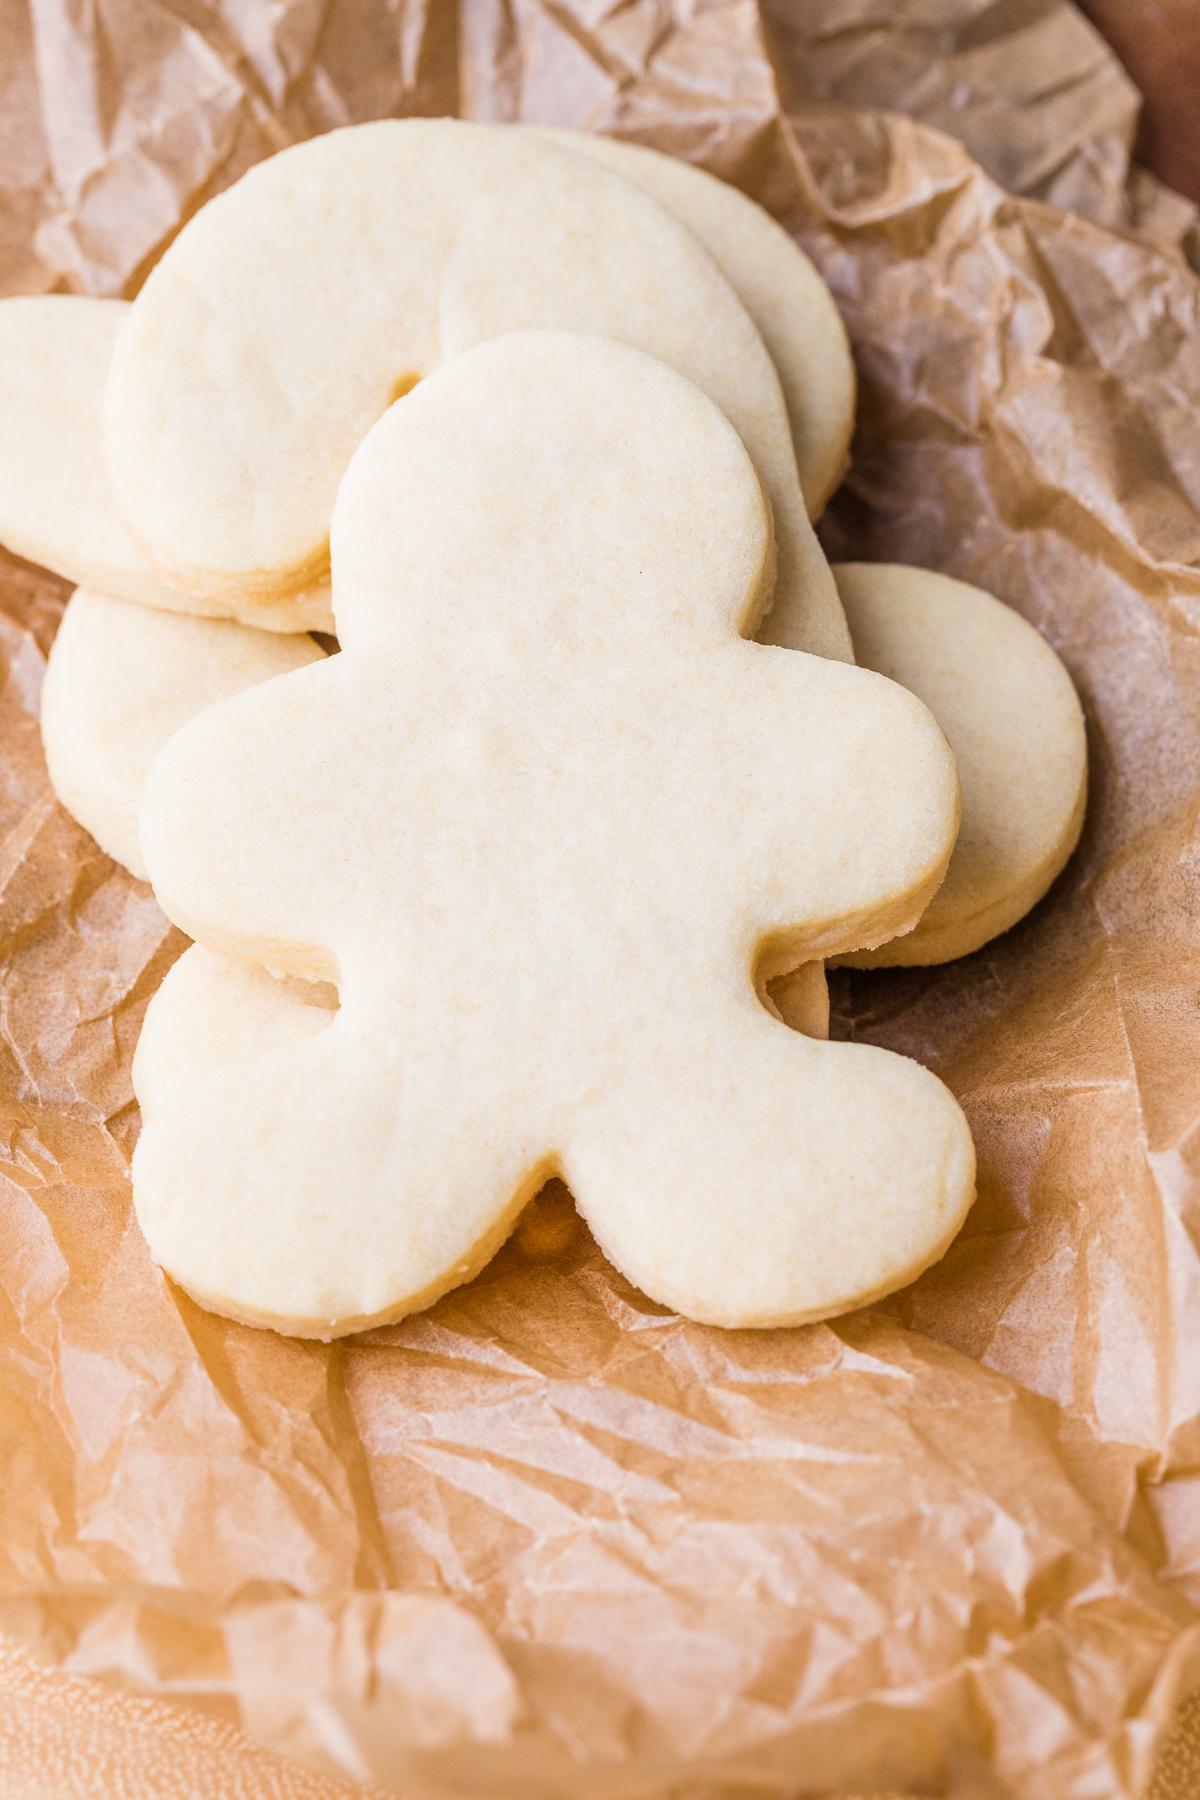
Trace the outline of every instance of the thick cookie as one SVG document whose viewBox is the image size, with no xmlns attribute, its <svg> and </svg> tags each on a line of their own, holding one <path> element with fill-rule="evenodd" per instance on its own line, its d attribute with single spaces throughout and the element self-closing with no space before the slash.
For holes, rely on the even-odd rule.
<svg viewBox="0 0 1200 1800">
<path fill-rule="evenodd" d="M 316 1035 L 333 1023 L 339 1004 L 335 985 L 292 977 L 274 977 L 258 963 L 213 953 L 194 943 L 173 965 L 148 1011 L 133 1062 L 133 1085 L 146 1122 L 162 1101 L 177 1089 L 204 1079 L 227 1063 Z M 829 999 L 822 963 L 814 961 L 772 982 L 767 1008 L 779 1012 L 794 1029 L 819 1039 L 828 1039 Z"/>
<path fill-rule="evenodd" d="M 719 264 L 759 331 L 777 369 L 787 405 L 801 485 L 810 518 L 817 519 L 845 473 L 854 423 L 856 375 L 848 338 L 830 291 L 809 258 L 761 207 L 727 183 L 690 164 L 645 147 L 589 133 L 538 127 L 535 134 L 597 161 L 648 192 L 687 226 Z"/>
<path fill-rule="evenodd" d="M 667 366 L 609 341 L 531 332 L 487 344 L 440 369 L 373 429 L 344 476 L 333 525 L 334 583 L 343 654 L 210 708 L 172 738 L 150 772 L 142 813 L 143 851 L 166 911 L 206 947 L 338 986 L 341 1010 L 317 1035 L 246 1056 L 157 1098 L 134 1158 L 137 1212 L 156 1259 L 204 1304 L 251 1322 L 328 1338 L 420 1308 L 482 1267 L 546 1176 L 560 1171 L 612 1261 L 655 1298 L 714 1324 L 775 1325 L 831 1315 L 905 1283 L 943 1252 L 971 1201 L 974 1162 L 966 1122 L 946 1089 L 917 1064 L 867 1046 L 819 1043 L 788 1031 L 759 1004 L 754 984 L 804 960 L 907 929 L 941 879 L 957 825 L 957 781 L 946 740 L 918 700 L 868 671 L 747 642 L 770 587 L 770 517 L 744 446 L 717 407 Z"/>
<path fill-rule="evenodd" d="M 227 1064 L 314 1036 L 331 1025 L 338 1009 L 336 988 L 329 984 L 272 976 L 258 964 L 215 954 L 195 944 L 174 963 L 149 1007 L 135 1053 L 132 1076 L 144 1124 L 148 1124 L 163 1101 L 178 1089 L 202 1081 Z"/>
<path fill-rule="evenodd" d="M 250 626 L 290 632 L 332 628 L 327 584 L 274 607 L 260 608 L 243 595 L 208 600 L 170 587 L 157 575 L 125 525 L 108 476 L 103 446 L 103 394 L 114 345 L 132 309 L 126 302 L 56 295 L 0 300 L 0 542 L 15 553 L 77 583 L 148 605 L 179 612 L 236 617 Z"/>
<path fill-rule="evenodd" d="M 1018 613 L 972 586 L 936 573 L 898 565 L 845 564 L 834 569 L 859 663 L 900 683 L 924 701 L 944 730 L 957 760 L 962 792 L 962 824 L 945 879 L 914 930 L 878 948 L 838 959 L 855 967 L 938 964 L 972 952 L 1017 922 L 1041 898 L 1065 865 L 1080 835 L 1086 806 L 1087 760 L 1083 716 L 1071 679 L 1053 650 Z"/>
<path fill-rule="evenodd" d="M 640 186 L 683 221 L 720 264 L 774 356 L 787 399 L 809 511 L 821 504 L 843 468 L 853 420 L 854 372 L 844 329 L 828 291 L 810 262 L 765 212 L 736 190 L 704 172 L 653 151 L 578 132 L 540 130 L 534 133 L 599 161 Z M 118 678 L 103 716 L 102 733 L 121 731 L 120 718 L 128 718 L 140 741 L 127 754 L 111 742 L 85 764 L 93 790 L 121 759 L 123 790 L 118 803 L 129 816 L 130 790 L 125 776 L 152 759 L 147 728 L 150 719 L 171 720 L 170 731 L 182 724 L 187 675 L 181 655 L 185 639 L 159 635 L 163 656 L 161 675 L 154 665 L 150 641 L 141 647 L 136 666 L 148 701 L 145 715 L 137 719 Z M 80 419 L 81 396 L 91 395 L 97 408 L 115 329 L 128 309 L 122 302 L 73 302 L 67 310 L 35 301 L 46 340 L 78 363 L 83 346 L 66 341 L 71 321 L 97 351 L 90 381 L 76 382 L 76 435 L 48 461 L 43 480 L 48 491 L 65 449 L 80 464 L 89 450 L 99 451 L 100 427 L 95 411 Z M 786 986 L 787 1022 L 818 1036 L 828 1000 L 817 964 Z M 140 575 L 155 580 L 127 533 L 121 532 L 128 586 Z M 210 669 L 199 670 L 191 712 L 209 703 Z M 116 509 L 102 469 L 90 458 L 87 471 L 93 484 L 105 483 L 107 517 Z M 101 793 L 92 790 L 83 809 L 88 817 L 103 817 Z M 70 510 L 60 505 L 47 510 L 61 532 Z M 113 850 L 130 867 L 141 868 L 128 832 L 123 840 L 135 861 Z M 327 606 L 311 623 L 332 630 Z M 54 358 L 39 379 L 53 385 Z M 210 665 L 221 640 L 214 640 L 204 659 Z M 101 318 L 109 322 L 108 336 L 96 330 Z M 255 616 L 271 616 L 271 607 L 261 607 Z"/>
<path fill-rule="evenodd" d="M 770 637 L 844 659 L 851 655 L 835 588 L 807 517 L 780 382 L 756 328 L 713 260 L 687 229 L 649 195 L 591 160 L 520 132 L 459 122 L 410 119 L 369 124 L 323 135 L 258 165 L 189 222 L 147 280 L 114 356 L 106 398 L 106 438 L 111 472 L 136 533 L 172 583 L 212 598 L 271 602 L 320 577 L 327 566 L 329 522 L 339 481 L 358 442 L 393 400 L 434 369 L 473 345 L 532 325 L 590 332 L 642 348 L 691 378 L 725 411 L 751 454 L 773 509 L 778 565 Z"/>
<path fill-rule="evenodd" d="M 311 637 L 258 631 L 230 621 L 198 618 L 161 611 L 80 588 L 70 599 L 50 654 L 41 703 L 41 730 L 51 782 L 60 801 L 110 855 L 141 879 L 147 875 L 138 842 L 138 811 L 146 772 L 159 750 L 175 730 L 207 706 L 251 686 L 323 659 L 324 653 Z"/>
</svg>

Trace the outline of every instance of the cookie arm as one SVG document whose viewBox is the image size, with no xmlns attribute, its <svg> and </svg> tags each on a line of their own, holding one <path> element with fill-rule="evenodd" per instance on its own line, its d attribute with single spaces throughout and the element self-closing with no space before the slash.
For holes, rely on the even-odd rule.
<svg viewBox="0 0 1200 1800">
<path fill-rule="evenodd" d="M 260 685 L 204 711 L 170 739 L 149 768 L 139 816 L 139 840 L 156 896 L 171 920 L 212 951 L 256 960 L 276 972 L 336 982 L 340 972 L 330 938 L 330 922 L 338 917 L 328 895 L 337 875 L 337 846 L 331 856 L 328 821 L 337 815 L 344 796 L 335 764 L 343 705 L 340 659 L 335 657 Z"/>
<path fill-rule="evenodd" d="M 707 704 L 708 734 L 720 744 L 712 764 L 723 772 L 723 784 L 706 798 L 709 840 L 729 876 L 728 895 L 736 935 L 757 956 L 757 977 L 767 981 L 807 960 L 884 942 L 914 926 L 945 874 L 959 826 L 960 798 L 954 755 L 934 717 L 920 701 L 895 683 L 865 670 L 758 644 L 740 643 L 741 690 L 719 713 L 715 698 Z"/>
</svg>

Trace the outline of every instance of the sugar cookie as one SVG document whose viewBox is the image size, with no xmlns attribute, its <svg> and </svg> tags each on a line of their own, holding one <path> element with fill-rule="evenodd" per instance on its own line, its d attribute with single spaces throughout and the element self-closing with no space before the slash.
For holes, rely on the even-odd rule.
<svg viewBox="0 0 1200 1800">
<path fill-rule="evenodd" d="M 141 879 L 146 875 L 137 835 L 138 809 L 146 771 L 168 737 L 204 707 L 272 677 L 323 659 L 324 653 L 310 636 L 261 632 L 230 621 L 187 617 L 80 588 L 71 597 L 51 651 L 42 694 L 41 729 L 51 783 L 59 800 L 110 855 Z"/>
<path fill-rule="evenodd" d="M 773 508 L 779 570 L 769 637 L 845 659 L 851 655 L 835 588 L 806 514 L 779 377 L 750 318 L 712 259 L 687 229 L 645 192 L 583 156 L 519 132 L 449 120 L 380 121 L 323 135 L 261 163 L 192 218 L 147 280 L 114 355 L 105 402 L 109 465 L 127 513 L 156 566 L 187 591 L 270 601 L 322 576 L 328 561 L 328 527 L 339 480 L 357 443 L 394 398 L 439 365 L 475 344 L 528 326 L 563 327 L 636 344 L 695 380 L 728 416 L 750 451 Z"/>
<path fill-rule="evenodd" d="M 219 955 L 195 943 L 176 962 L 156 995 L 138 1042 L 132 1069 L 133 1085 L 145 1122 L 168 1094 L 241 1057 L 252 1057 L 262 1050 L 301 1041 L 332 1025 L 339 1004 L 335 985 L 296 977 L 276 977 L 255 962 Z M 809 962 L 774 980 L 758 997 L 793 1029 L 822 1040 L 829 1037 L 829 995 L 822 962 Z"/>
<path fill-rule="evenodd" d="M 260 608 L 242 596 L 214 602 L 171 588 L 155 573 L 124 523 L 108 475 L 103 448 L 103 394 L 113 348 L 132 308 L 124 301 L 55 295 L 0 300 L 0 540 L 13 552 L 77 583 L 161 609 L 240 618 L 243 623 L 274 630 L 332 629 L 327 586 L 294 597 L 282 607 Z"/>
<path fill-rule="evenodd" d="M 869 671 L 746 642 L 770 590 L 770 517 L 744 446 L 721 412 L 683 377 L 633 348 L 540 331 L 498 339 L 448 362 L 375 426 L 344 475 L 333 524 L 334 594 L 344 653 L 210 708 L 173 736 L 149 773 L 141 837 L 156 892 L 170 915 L 208 948 L 337 985 L 342 1006 L 329 1028 L 178 1085 L 154 1104 L 133 1163 L 138 1216 L 156 1260 L 203 1304 L 247 1321 L 326 1339 L 421 1307 L 483 1266 L 545 1178 L 559 1171 L 615 1264 L 656 1299 L 718 1325 L 779 1325 L 840 1312 L 908 1281 L 946 1249 L 973 1194 L 971 1136 L 951 1094 L 919 1065 L 869 1046 L 819 1043 L 786 1030 L 757 1001 L 754 978 L 909 927 L 942 877 L 957 825 L 957 782 L 947 742 L 920 701 Z"/>
<path fill-rule="evenodd" d="M 854 422 L 856 375 L 848 337 L 830 291 L 813 264 L 769 214 L 737 189 L 691 164 L 642 146 L 589 133 L 547 127 L 521 128 L 592 158 L 642 188 L 683 222 L 721 267 L 759 331 L 778 372 L 786 401 L 802 489 L 810 518 L 817 519 L 846 471 Z"/>
<path fill-rule="evenodd" d="M 154 998 L 137 1045 L 132 1072 L 134 1090 L 146 1122 L 166 1096 L 239 1058 L 312 1037 L 332 1024 L 339 1007 L 335 985 L 292 977 L 275 977 L 255 962 L 218 955 L 195 943 L 175 963 Z M 768 1004 L 795 1030 L 820 1039 L 829 1038 L 829 997 L 822 962 L 805 964 L 772 983 Z"/>
<path fill-rule="evenodd" d="M 133 1060 L 133 1086 L 146 1124 L 165 1098 L 183 1086 L 203 1080 L 215 1070 L 243 1057 L 254 1058 L 267 1049 L 303 1041 L 330 1026 L 338 1010 L 336 989 L 329 984 L 274 977 L 254 963 L 218 955 L 194 944 L 173 964 L 148 1010 Z"/>
<path fill-rule="evenodd" d="M 899 565 L 844 564 L 834 569 L 859 663 L 900 683 L 924 701 L 943 728 L 957 759 L 963 797 L 960 833 L 946 876 L 914 931 L 879 948 L 838 959 L 855 967 L 937 964 L 967 954 L 1015 924 L 1045 893 L 1067 861 L 1080 835 L 1086 802 L 1087 762 L 1083 716 L 1071 679 L 1053 650 L 1019 614 L 984 592 L 946 576 Z"/>
</svg>

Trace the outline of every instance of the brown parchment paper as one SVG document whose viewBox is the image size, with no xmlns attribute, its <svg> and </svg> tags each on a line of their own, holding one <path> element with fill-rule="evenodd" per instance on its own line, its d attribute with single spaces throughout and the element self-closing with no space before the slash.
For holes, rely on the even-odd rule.
<svg viewBox="0 0 1200 1800">
<path fill-rule="evenodd" d="M 781 102 L 788 111 L 815 100 L 899 112 L 955 136 L 998 183 L 1014 194 L 1038 198 L 1146 240 L 1167 253 L 1197 255 L 1196 207 L 1130 160 L 1142 103 L 1138 91 L 1091 22 L 1068 0 L 905 0 L 762 1 L 780 75 Z M 1142 33 L 1170 30 L 1152 6 Z M 1125 8 L 1129 35 L 1139 30 Z"/>
<path fill-rule="evenodd" d="M 975 579 L 1032 618 L 1069 663 L 1089 714 L 1093 790 L 1081 852 L 1030 920 L 974 957 L 939 970 L 833 974 L 834 1031 L 919 1055 L 964 1101 L 980 1148 L 980 1200 L 946 1261 L 889 1305 L 800 1332 L 722 1333 L 680 1321 L 644 1300 L 603 1261 L 561 1188 L 548 1189 L 480 1279 L 404 1325 L 332 1347 L 287 1341 L 203 1314 L 153 1270 L 131 1216 L 126 1166 L 137 1123 L 127 1071 L 143 1007 L 184 940 L 51 800 L 37 743 L 37 687 L 66 588 L 11 558 L 0 564 L 0 1177 L 1 1631 L 59 1669 L 174 1702 L 325 1774 L 408 1795 L 703 1797 L 898 1792 L 1091 1800 L 1142 1793 L 1179 1696 L 1200 1679 L 1200 1297 L 1194 1143 L 1200 1106 L 1197 794 L 1200 789 L 1199 287 L 1182 254 L 1190 213 L 1163 200 L 1150 230 L 1127 159 L 1136 101 L 1114 61 L 1066 4 L 771 0 L 770 41 L 750 0 L 601 7 L 583 0 L 233 1 L 217 7 L 44 3 L 0 13 L 0 257 L 7 290 L 128 291 L 187 212 L 271 149 L 344 121 L 413 110 L 610 129 L 706 163 L 768 203 L 818 260 L 851 327 L 863 390 L 852 472 L 822 527 L 831 556 L 904 559 Z M 892 51 L 910 86 L 848 94 L 831 52 L 869 40 L 878 72 Z M 1092 218 L 1005 192 L 960 145 L 914 119 L 860 110 L 867 99 L 938 117 L 1015 187 L 1069 199 Z M 1085 48 L 1030 108 L 1029 32 Z M 987 74 L 987 106 L 961 100 Z"/>
<path fill-rule="evenodd" d="M 0 1641 L 0 1762 L 5 1800 L 383 1800 L 380 1790 L 314 1772 L 250 1743 L 237 1730 L 202 1714 L 51 1670 L 10 1641 Z"/>
</svg>

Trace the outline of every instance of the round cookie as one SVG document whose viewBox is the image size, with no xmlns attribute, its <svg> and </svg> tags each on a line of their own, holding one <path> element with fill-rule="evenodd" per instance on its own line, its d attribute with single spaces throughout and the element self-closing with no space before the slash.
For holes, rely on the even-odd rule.
<svg viewBox="0 0 1200 1800">
<path fill-rule="evenodd" d="M 856 375 L 848 337 L 830 291 L 811 261 L 767 212 L 731 185 L 690 164 L 642 146 L 594 134 L 547 127 L 521 128 L 597 161 L 648 192 L 687 226 L 719 264 L 759 331 L 777 369 L 787 405 L 800 481 L 810 518 L 817 519 L 846 471 L 854 423 Z"/>
<path fill-rule="evenodd" d="M 170 587 L 158 576 L 126 527 L 108 476 L 103 446 L 103 396 L 113 349 L 132 308 L 124 301 L 52 295 L 0 300 L 0 542 L 15 553 L 72 581 L 151 606 L 182 612 L 237 617 L 247 624 L 290 632 L 332 628 L 327 587 L 295 597 L 282 607 L 261 608 L 237 598 L 209 601 Z"/>
<path fill-rule="evenodd" d="M 771 501 L 778 563 L 770 638 L 845 659 L 851 654 L 834 586 L 807 517 L 779 378 L 753 323 L 711 257 L 679 221 L 641 189 L 585 157 L 522 133 L 450 120 L 408 119 L 345 128 L 289 149 L 253 169 L 189 221 L 142 288 L 114 357 L 105 401 L 109 467 L 135 532 L 173 583 L 206 596 L 271 602 L 320 577 L 328 564 L 328 524 L 339 482 L 357 443 L 393 400 L 430 372 L 474 345 L 531 326 L 593 333 L 646 350 L 694 381 L 726 413 L 746 445 Z"/>
<path fill-rule="evenodd" d="M 59 800 L 109 854 L 140 879 L 147 876 L 138 841 L 138 812 L 147 769 L 169 736 L 204 708 L 254 685 L 324 659 L 324 653 L 311 637 L 259 631 L 230 621 L 188 617 L 81 588 L 70 598 L 51 651 L 42 692 L 41 728 L 50 780 Z"/>
<path fill-rule="evenodd" d="M 906 1282 L 943 1252 L 971 1201 L 974 1164 L 967 1125 L 948 1091 L 919 1065 L 869 1046 L 821 1043 L 787 1030 L 759 1004 L 754 987 L 803 961 L 907 929 L 941 880 L 958 823 L 957 779 L 944 737 L 918 700 L 869 671 L 748 642 L 770 588 L 770 517 L 745 447 L 717 407 L 671 369 L 612 341 L 538 332 L 506 336 L 453 359 L 377 423 L 345 473 L 333 523 L 334 583 L 343 654 L 212 707 L 171 738 L 148 776 L 140 829 L 157 896 L 172 917 L 208 948 L 337 985 L 341 1006 L 329 1028 L 187 1080 L 156 1100 L 134 1158 L 135 1205 L 153 1255 L 202 1305 L 301 1335 L 333 1337 L 421 1308 L 483 1266 L 548 1175 L 560 1172 L 609 1258 L 647 1293 L 693 1317 L 728 1326 L 771 1326 L 839 1313 Z"/>
<path fill-rule="evenodd" d="M 1087 760 L 1083 715 L 1070 676 L 1053 650 L 1021 616 L 983 591 L 943 575 L 900 565 L 843 564 L 834 571 L 860 665 L 886 675 L 920 697 L 941 724 L 957 759 L 962 795 L 960 833 L 944 880 L 914 930 L 876 949 L 839 957 L 839 962 L 860 968 L 938 964 L 970 953 L 1015 924 L 1043 896 L 1068 859 L 1080 835 L 1086 806 Z"/>
</svg>

